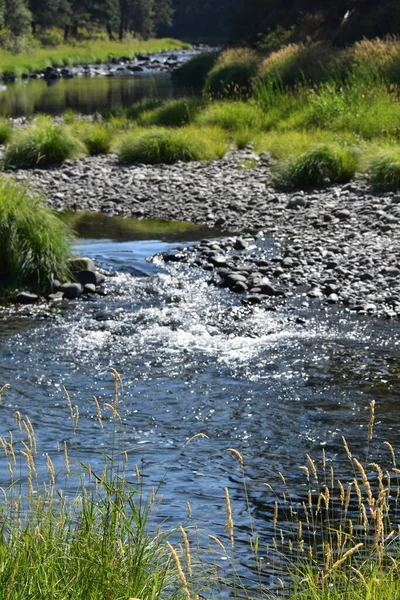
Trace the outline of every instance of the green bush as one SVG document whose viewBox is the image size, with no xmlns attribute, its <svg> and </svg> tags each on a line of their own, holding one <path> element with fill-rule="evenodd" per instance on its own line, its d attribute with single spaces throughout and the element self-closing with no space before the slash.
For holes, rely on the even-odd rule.
<svg viewBox="0 0 400 600">
<path fill-rule="evenodd" d="M 396 148 L 392 148 L 390 149 L 384 149 L 370 161 L 368 170 L 370 183 L 377 189 L 387 191 L 396 191 L 400 189 L 400 150 Z"/>
<path fill-rule="evenodd" d="M 259 61 L 259 56 L 255 52 L 245 48 L 239 48 L 237 49 L 229 50 L 221 54 L 214 66 L 209 72 L 203 89 L 204 93 L 209 94 L 215 97 L 232 97 L 241 98 L 246 97 L 252 92 L 252 80 L 257 73 Z"/>
<path fill-rule="evenodd" d="M 59 165 L 65 160 L 76 156 L 85 149 L 79 140 L 72 135 L 67 127 L 63 127 L 55 124 L 47 117 L 41 117 L 31 125 L 17 133 L 8 146 L 4 158 L 4 164 L 5 168 L 13 167 L 20 168 L 29 168 L 55 166 Z"/>
<path fill-rule="evenodd" d="M 158 108 L 148 111 L 143 112 L 139 118 L 140 125 L 150 125 L 170 127 L 179 127 L 190 124 L 194 119 L 199 110 L 204 106 L 205 102 L 204 100 L 197 98 L 183 98 L 181 99 L 168 101 Z"/>
<path fill-rule="evenodd" d="M 89 154 L 93 156 L 95 155 L 106 154 L 110 152 L 113 138 L 113 133 L 111 128 L 97 123 L 80 123 L 75 126 L 76 135 L 84 144 Z"/>
<path fill-rule="evenodd" d="M 218 53 L 213 52 L 211 53 L 206 53 L 195 56 L 177 69 L 172 74 L 172 78 L 186 86 L 190 86 L 196 89 L 201 89 L 204 85 L 208 74 L 213 67 L 218 57 Z"/>
<path fill-rule="evenodd" d="M 55 277 L 65 280 L 68 275 L 68 261 L 70 250 L 70 243 L 69 230 L 42 202 L 38 197 L 29 195 L 25 187 L 18 185 L 6 176 L 1 176 L 0 181 L 0 288 L 3 293 L 19 287 L 26 286 L 38 292 L 44 292 L 48 290 L 51 280 Z"/>
<path fill-rule="evenodd" d="M 315 187 L 335 182 L 340 183 L 346 182 L 352 179 L 356 172 L 358 163 L 357 154 L 354 150 L 346 148 L 342 148 L 331 145 L 326 144 L 314 146 L 298 156 L 285 161 L 277 165 L 273 178 L 273 182 L 276 187 L 287 189 L 300 189 L 310 187 Z"/>
<path fill-rule="evenodd" d="M 263 113 L 257 105 L 240 101 L 232 102 L 227 100 L 222 102 L 215 102 L 211 104 L 204 110 L 199 113 L 196 119 L 196 123 L 202 126 L 218 126 L 226 130 L 233 132 L 244 129 L 253 129 L 257 130 L 261 128 L 263 123 Z"/>
<path fill-rule="evenodd" d="M 187 162 L 196 160 L 207 161 L 220 158 L 224 155 L 227 149 L 226 138 L 220 130 L 214 129 L 198 129 L 191 127 L 179 129 L 171 129 L 155 128 L 131 132 L 122 137 L 117 147 L 118 158 L 121 164 L 143 163 L 152 164 L 162 163 L 169 164 L 179 161 Z"/>
</svg>

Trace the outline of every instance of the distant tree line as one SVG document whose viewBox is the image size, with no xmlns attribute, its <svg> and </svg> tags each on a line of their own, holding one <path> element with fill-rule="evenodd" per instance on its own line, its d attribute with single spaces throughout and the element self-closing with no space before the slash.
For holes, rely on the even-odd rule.
<svg viewBox="0 0 400 600">
<path fill-rule="evenodd" d="M 77 36 L 79 28 L 97 26 L 105 29 L 111 39 L 123 38 L 127 34 L 137 35 L 145 38 L 156 35 L 160 25 L 168 26 L 172 24 L 172 0 L 0 0 L 0 26 L 16 36 L 20 36 L 30 32 L 34 35 L 41 31 L 54 27 L 63 28 L 65 40 Z"/>
<path fill-rule="evenodd" d="M 204 39 L 209 38 L 263 45 L 267 48 L 291 41 L 323 39 L 337 43 L 347 43 L 363 37 L 383 36 L 400 32 L 400 0 L 87 0 L 0 0 L 0 31 L 5 30 L 16 36 L 42 31 L 56 27 L 62 29 L 66 40 L 77 35 L 80 28 L 96 26 L 105 30 L 111 39 L 121 39 L 128 34 L 146 37 L 162 34 L 188 39 Z"/>
</svg>

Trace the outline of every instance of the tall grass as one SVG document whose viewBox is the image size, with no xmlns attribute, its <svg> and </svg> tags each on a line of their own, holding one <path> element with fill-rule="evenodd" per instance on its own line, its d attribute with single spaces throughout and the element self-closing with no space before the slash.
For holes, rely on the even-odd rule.
<svg viewBox="0 0 400 600">
<path fill-rule="evenodd" d="M 9 177 L 4 176 L 0 177 L 0 294 L 5 294 L 19 287 L 25 287 L 40 292 L 45 292 L 49 289 L 52 279 L 57 277 L 64 281 L 68 275 L 68 260 L 70 253 L 70 236 L 69 229 L 47 208 L 37 196 L 30 195 L 25 188 L 15 183 Z"/>
<path fill-rule="evenodd" d="M 370 160 L 368 166 L 369 179 L 372 186 L 379 190 L 386 191 L 398 191 L 400 188 L 400 147 L 393 148 L 380 149 Z"/>
<path fill-rule="evenodd" d="M 99 123 L 75 122 L 73 130 L 77 138 L 81 140 L 87 149 L 89 155 L 95 155 L 106 154 L 110 152 L 115 132 L 114 128 L 109 124 L 105 126 Z"/>
<path fill-rule="evenodd" d="M 129 164 L 138 163 L 155 164 L 160 163 L 169 164 L 181 161 L 185 162 L 194 161 L 208 161 L 222 157 L 227 152 L 227 142 L 226 137 L 221 130 L 208 128 L 198 129 L 194 127 L 187 127 L 179 129 L 154 128 L 133 131 L 124 135 L 117 144 L 118 159 L 121 164 Z"/>
<path fill-rule="evenodd" d="M 189 600 L 201 592 L 204 583 L 209 581 L 208 567 L 191 560 L 191 533 L 182 526 L 171 529 L 157 525 L 152 516 L 161 500 L 155 487 L 148 498 L 143 489 L 142 465 L 130 465 L 127 452 L 122 452 L 119 437 L 119 398 L 121 379 L 114 371 L 114 397 L 104 405 L 94 398 L 93 413 L 98 422 L 98 436 L 102 437 L 107 429 L 113 441 L 106 454 L 100 451 L 90 457 L 104 463 L 99 471 L 74 453 L 74 443 L 65 442 L 59 452 L 42 453 L 29 417 L 15 413 L 16 430 L 0 440 L 3 457 L 10 480 L 7 490 L 2 490 L 0 552 L 2 567 L 0 571 L 0 599 L 19 600 L 42 598 L 65 600 L 133 599 L 148 600 L 159 598 L 174 600 Z M 71 416 L 71 439 L 78 429 L 79 413 L 66 391 L 66 410 L 68 405 Z M 5 385 L 0 391 L 0 396 L 7 392 Z"/>
<path fill-rule="evenodd" d="M 32 54 L 12 54 L 5 51 L 0 51 L 0 74 L 19 76 L 23 73 L 30 73 L 44 70 L 47 66 L 62 67 L 85 64 L 94 64 L 105 63 L 113 57 L 127 56 L 132 57 L 136 54 L 158 53 L 164 51 L 172 51 L 191 47 L 190 45 L 170 38 L 147 40 L 148 41 L 132 40 L 123 42 L 102 40 L 85 42 L 75 45 L 62 45 L 55 48 L 43 48 L 33 49 Z"/>
<path fill-rule="evenodd" d="M 242 101 L 221 101 L 212 103 L 199 112 L 196 119 L 196 123 L 201 126 L 216 126 L 232 132 L 245 129 L 254 130 L 258 131 L 262 129 L 264 117 L 262 110 L 256 104 L 246 103 Z"/>
<path fill-rule="evenodd" d="M 56 124 L 48 117 L 40 117 L 27 127 L 16 132 L 6 150 L 4 157 L 4 167 L 26 168 L 45 167 L 60 165 L 63 161 L 77 156 L 84 151 L 84 147 L 68 128 Z"/>
</svg>

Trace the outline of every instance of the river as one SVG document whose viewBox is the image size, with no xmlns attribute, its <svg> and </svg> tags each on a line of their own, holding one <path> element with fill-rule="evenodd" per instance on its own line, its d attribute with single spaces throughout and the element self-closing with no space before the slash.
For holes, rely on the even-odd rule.
<svg viewBox="0 0 400 600">
<path fill-rule="evenodd" d="M 15 428 L 13 412 L 30 415 L 42 453 L 49 453 L 58 471 L 62 472 L 64 439 L 70 444 L 70 454 L 101 470 L 101 456 L 94 457 L 94 450 L 109 452 L 113 429 L 109 423 L 101 433 L 92 396 L 96 395 L 101 403 L 112 401 L 112 368 L 118 369 L 124 383 L 118 438 L 122 448 L 128 449 L 131 468 L 139 463 L 150 486 L 166 478 L 161 490 L 164 498 L 158 517 L 172 525 L 186 518 L 186 501 L 191 503 L 194 519 L 224 539 L 223 525 L 226 520 L 223 486 L 230 487 L 239 541 L 238 554 L 244 566 L 248 563 L 247 537 L 249 525 L 238 463 L 226 449 L 233 447 L 243 454 L 248 480 L 251 511 L 263 544 L 269 543 L 272 532 L 271 516 L 275 497 L 263 483 L 277 484 L 277 471 L 285 473 L 288 489 L 294 498 L 305 499 L 304 474 L 299 469 L 307 452 L 317 459 L 324 447 L 329 462 L 346 478 L 341 435 L 345 436 L 355 455 L 365 456 L 370 400 L 377 400 L 376 440 L 398 444 L 400 327 L 397 323 L 356 317 L 336 308 L 316 304 L 311 310 L 304 300 L 294 299 L 273 313 L 262 308 L 241 306 L 240 296 L 208 284 L 209 274 L 180 264 L 166 265 L 158 259 L 148 260 L 157 253 L 207 237 L 216 237 L 217 232 L 195 227 L 170 224 L 136 222 L 87 215 L 80 223 L 81 238 L 75 250 L 94 259 L 97 265 L 113 275 L 106 280 L 106 294 L 49 310 L 44 306 L 27 317 L 25 309 L 11 317 L 4 308 L 0 325 L 1 383 L 11 383 L 1 406 L 3 433 Z M 79 406 L 80 422 L 75 436 L 62 386 L 67 388 L 74 406 Z M 273 253 L 274 239 L 265 237 L 256 244 Z M 202 432 L 210 439 L 197 439 L 180 452 L 188 438 Z M 7 485 L 8 473 L 2 466 L 1 486 Z M 370 449 L 379 457 L 384 450 L 374 443 Z"/>
</svg>

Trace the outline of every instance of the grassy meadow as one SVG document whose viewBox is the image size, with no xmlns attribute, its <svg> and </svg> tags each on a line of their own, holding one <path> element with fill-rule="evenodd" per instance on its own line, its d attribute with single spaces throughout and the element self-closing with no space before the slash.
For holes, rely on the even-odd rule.
<svg viewBox="0 0 400 600">
<path fill-rule="evenodd" d="M 400 482 L 395 449 L 386 441 L 380 450 L 382 466 L 374 462 L 370 447 L 374 435 L 375 403 L 371 402 L 365 454 L 355 457 L 344 438 L 342 462 L 348 462 L 347 474 L 342 484 L 322 449 L 321 457 L 304 456 L 304 482 L 294 502 L 290 497 L 290 481 L 280 472 L 271 476 L 275 483 L 265 482 L 265 501 L 271 516 L 270 537 L 256 530 L 253 523 L 245 461 L 237 450 L 229 448 L 226 455 L 227 469 L 235 470 L 243 482 L 238 506 L 231 500 L 232 490 L 225 488 L 220 491 L 226 512 L 226 526 L 220 530 L 208 529 L 198 523 L 189 506 L 182 506 L 182 521 L 172 526 L 160 521 L 157 514 L 161 504 L 163 515 L 168 508 L 162 500 L 160 482 L 165 483 L 169 476 L 168 469 L 152 487 L 144 478 L 145 460 L 135 464 L 120 436 L 122 380 L 113 369 L 114 395 L 107 403 L 94 397 L 92 408 L 93 426 L 98 427 L 99 450 L 82 460 L 75 439 L 80 426 L 78 409 L 65 389 L 65 411 L 71 427 L 71 441 L 46 452 L 41 449 L 29 417 L 14 413 L 15 427 L 0 442 L 2 477 L 6 479 L 2 487 L 0 551 L 2 568 L 0 572 L 0 600 L 18 600 L 41 597 L 62 600 L 130 600 L 191 600 L 221 597 L 222 593 L 246 599 L 333 600 L 395 600 L 400 595 L 398 508 Z M 243 513 L 243 503 L 248 509 L 248 542 L 235 526 L 236 511 Z M 207 436 L 201 433 L 187 440 L 177 449 L 176 462 L 189 444 L 207 444 Z M 243 543 L 247 549 L 248 577 L 239 566 L 236 549 L 239 545 L 243 561 Z M 273 569 L 276 584 L 270 587 L 267 574 Z M 0 401 L 7 402 L 6 384 L 0 391 Z M 102 438 L 110 440 L 110 446 L 100 451 Z"/>
</svg>

